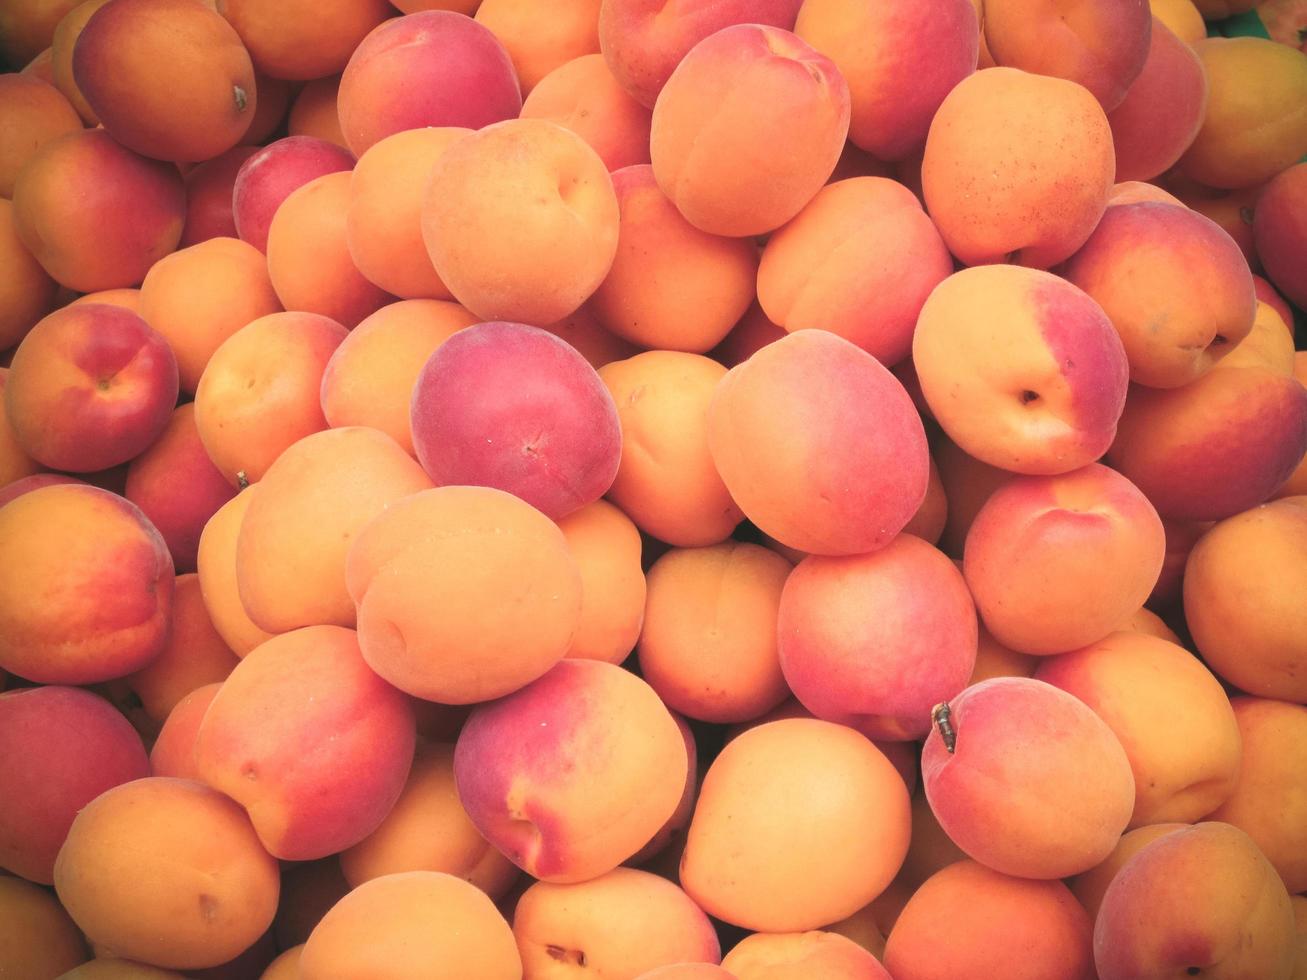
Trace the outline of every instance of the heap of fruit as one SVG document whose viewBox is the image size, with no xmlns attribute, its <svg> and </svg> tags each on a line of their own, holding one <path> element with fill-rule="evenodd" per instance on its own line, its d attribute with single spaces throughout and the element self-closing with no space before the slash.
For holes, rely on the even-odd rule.
<svg viewBox="0 0 1307 980">
<path fill-rule="evenodd" d="M 2 0 L 0 98 L 0 746 L 0 978 L 179 978 L 289 980 L 782 980 L 1130 980 L 1179 976 L 1285 980 L 1307 975 L 1307 371 L 1292 332 L 1307 295 L 1307 4 L 1269 0 L 1274 38 L 1205 36 L 1245 0 L 788 0 Z"/>
</svg>

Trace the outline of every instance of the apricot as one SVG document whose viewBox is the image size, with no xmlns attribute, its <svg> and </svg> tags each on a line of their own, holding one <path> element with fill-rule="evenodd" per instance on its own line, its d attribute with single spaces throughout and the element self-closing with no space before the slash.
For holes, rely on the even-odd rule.
<svg viewBox="0 0 1307 980">
<path fill-rule="evenodd" d="M 1104 212 L 1115 169 L 1112 134 L 1102 107 L 1090 92 L 1078 83 L 1010 68 L 983 69 L 959 82 L 945 97 L 930 124 L 921 169 L 925 206 L 951 252 L 966 266 L 1006 261 L 1046 269 L 1066 259 L 1084 243 Z M 1015 16 L 1020 7 L 1010 4 Z"/>
<path fill-rule="evenodd" d="M 785 336 L 788 332 L 768 319 L 756 299 L 723 340 L 708 355 L 728 368 L 734 367 L 768 344 Z"/>
<path fill-rule="evenodd" d="M 1287 301 L 1268 280 L 1261 276 L 1254 274 L 1253 279 L 1255 291 L 1258 301 L 1266 303 L 1279 315 L 1286 329 L 1292 337 L 1294 333 L 1294 316 L 1293 309 Z"/>
<path fill-rule="evenodd" d="M 287 121 L 288 135 L 292 137 L 309 137 L 323 141 L 349 153 L 349 147 L 341 128 L 338 105 L 340 74 L 328 77 L 316 79 L 303 85 L 291 106 Z"/>
<path fill-rule="evenodd" d="M 571 315 L 541 328 L 564 340 L 576 349 L 597 370 L 606 364 L 632 356 L 640 352 L 639 348 L 605 329 L 597 320 L 587 306 L 583 305 Z"/>
<path fill-rule="evenodd" d="M 356 606 L 360 643 L 368 664 L 391 683 L 414 696 L 449 704 L 470 704 L 508 695 L 545 674 L 567 653 L 580 621 L 582 580 L 560 529 L 547 517 L 510 493 L 483 487 L 451 486 L 422 491 L 397 501 L 361 530 L 350 548 L 346 564 L 346 585 Z M 459 610 L 457 615 L 430 616 L 433 607 Z"/>
<path fill-rule="evenodd" d="M 877 360 L 848 341 L 822 330 L 803 330 L 776 341 L 735 367 L 719 382 L 708 412 L 708 444 L 715 465 L 735 503 L 756 526 L 789 547 L 816 554 L 859 554 L 884 546 L 912 517 L 924 499 L 928 483 L 929 457 L 922 423 L 902 385 Z"/>
<path fill-rule="evenodd" d="M 982 624 L 979 624 L 976 663 L 967 686 L 970 686 L 993 677 L 1015 676 L 1020 677 L 1032 677 L 1042 658 L 1032 655 L 1017 652 L 999 643 Z"/>
<path fill-rule="evenodd" d="M 1287 479 L 1272 496 L 1277 497 L 1294 496 L 1307 494 L 1307 454 Z M 1293 376 L 1307 388 L 1307 351 L 1296 351 L 1294 355 L 1293 370 Z"/>
<path fill-rule="evenodd" d="M 238 657 L 242 657 L 273 635 L 254 624 L 240 600 L 236 569 L 237 544 L 240 526 L 255 493 L 255 487 L 249 487 L 221 506 L 207 522 L 201 534 L 197 551 L 197 569 L 202 597 L 215 630 Z"/>
<path fill-rule="evenodd" d="M 987 499 L 997 488 L 1013 478 L 1013 473 L 982 462 L 964 451 L 949 438 L 941 434 L 932 441 L 931 459 L 936 465 L 948 506 L 944 528 L 938 542 L 939 547 L 952 558 L 961 559 L 967 533 L 976 515 Z"/>
<path fill-rule="evenodd" d="M 485 320 L 506 319 L 537 325 L 555 322 L 575 312 L 603 281 L 614 261 L 618 242 L 619 210 L 611 179 L 599 155 L 577 134 L 543 119 L 516 119 L 488 126 L 456 142 L 439 158 L 431 172 L 422 213 L 422 234 L 437 274 L 460 303 Z M 509 228 L 511 246 L 503 238 Z"/>
<path fill-rule="evenodd" d="M 1070 880 L 1068 884 L 1077 900 L 1081 903 L 1092 920 L 1096 919 L 1104 896 L 1112 880 L 1131 858 L 1151 842 L 1174 831 L 1189 828 L 1189 823 L 1174 822 L 1150 824 L 1138 827 L 1123 834 L 1113 851 L 1102 863 Z"/>
<path fill-rule="evenodd" d="M 73 6 L 57 22 L 50 40 L 50 69 L 52 83 L 59 89 L 87 125 L 94 127 L 99 121 L 77 84 L 73 71 L 73 58 L 77 41 L 89 20 L 109 0 L 86 0 Z"/>
<path fill-rule="evenodd" d="M 646 580 L 641 561 L 642 543 L 638 528 L 622 510 L 605 500 L 597 500 L 557 521 L 581 578 L 581 611 L 577 629 L 566 656 L 620 663 L 630 654 L 640 636 L 645 613 Z"/>
<path fill-rule="evenodd" d="M 60 977 L 87 960 L 86 944 L 80 932 L 52 894 L 47 890 L 18 878 L 5 876 L 0 878 L 0 972 L 15 977 L 46 978 Z"/>
<path fill-rule="evenodd" d="M 1194 0 L 1149 0 L 1149 7 L 1155 19 L 1154 25 L 1159 21 L 1186 43 L 1192 45 L 1196 42 L 1207 37 L 1207 31 L 1204 16 L 1199 10 Z M 1222 0 L 1200 0 L 1210 6 Z"/>
<path fill-rule="evenodd" d="M 183 179 L 186 192 L 186 216 L 179 247 L 184 249 L 212 238 L 224 237 L 237 238 L 233 202 L 235 180 L 244 162 L 262 148 L 257 146 L 237 146 L 188 170 Z"/>
<path fill-rule="evenodd" d="M 24 164 L 42 145 L 62 135 L 79 131 L 83 128 L 82 120 L 67 99 L 51 84 L 27 74 L 12 73 L 0 75 L 0 126 L 6 133 L 6 141 L 0 148 L 0 198 L 12 197 L 15 179 Z"/>
<path fill-rule="evenodd" d="M 846 727 L 814 719 L 790 718 L 753 727 L 729 742 L 708 768 L 691 822 L 680 870 L 682 888 L 710 915 L 747 929 L 774 932 L 800 932 L 842 919 L 870 902 L 888 886 L 906 855 L 910 826 L 909 797 L 901 777 L 886 757 L 864 737 Z"/>
<path fill-rule="evenodd" d="M 291 135 L 257 150 L 240 166 L 232 188 L 233 220 L 239 237 L 266 254 L 269 227 L 279 207 L 293 191 L 316 178 L 327 174 L 352 170 L 355 163 L 353 155 L 347 150 L 321 139 Z"/>
<path fill-rule="evenodd" d="M 83 294 L 70 302 L 69 306 L 85 305 L 95 303 L 120 307 L 141 316 L 140 289 L 133 287 L 123 287 L 104 290 Z"/>
<path fill-rule="evenodd" d="M 134 504 L 98 487 L 76 484 L 46 486 L 23 495 L 0 508 L 0 659 L 0 668 L 38 683 L 87 684 L 119 677 L 141 668 L 160 654 L 166 641 L 173 589 L 174 570 L 163 539 Z"/>
<path fill-rule="evenodd" d="M 379 826 L 400 795 L 414 755 L 414 717 L 407 698 L 375 674 L 362 659 L 354 632 L 334 626 L 312 626 L 272 638 L 246 656 L 226 679 L 205 714 L 196 737 L 193 758 L 202 779 L 244 807 L 264 848 L 282 860 L 310 860 L 339 852 L 365 838 Z"/>
<path fill-rule="evenodd" d="M 1292 377 L 1295 354 L 1293 337 L 1280 315 L 1271 305 L 1258 299 L 1255 304 L 1256 310 L 1251 331 L 1229 353 L 1221 362 L 1223 367 L 1244 367 L 1263 368 L 1283 377 Z"/>
<path fill-rule="evenodd" d="M 650 139 L 652 167 L 659 186 L 691 225 L 711 234 L 738 237 L 769 233 L 795 216 L 817 193 L 833 171 L 847 137 L 850 115 L 849 88 L 835 63 L 788 30 L 748 23 L 727 27 L 697 43 L 677 65 L 654 105 Z M 723 103 L 741 106 L 724 126 L 720 114 Z M 783 154 L 769 152 L 777 144 L 793 150 Z"/>
<path fill-rule="evenodd" d="M 482 0 L 475 13 L 475 21 L 490 30 L 508 52 L 523 94 L 527 95 L 553 69 L 577 57 L 599 52 L 598 22 L 601 0 L 554 0 L 545 4 L 529 0 Z"/>
<path fill-rule="evenodd" d="M 138 155 L 117 143 L 104 130 L 86 130 L 61 136 L 42 145 L 28 160 L 18 175 L 13 188 L 14 218 L 19 237 L 50 276 L 61 285 L 82 292 L 139 285 L 154 262 L 177 248 L 185 218 L 185 191 L 176 167 Z"/>
<path fill-rule="evenodd" d="M 675 721 L 648 684 L 619 667 L 601 661 L 565 659 L 525 688 L 475 709 L 461 731 L 455 748 L 454 771 L 459 795 L 471 819 L 486 839 L 519 866 L 543 882 L 570 883 L 599 878 L 636 853 L 668 821 L 685 791 L 688 762 L 684 741 Z"/>
<path fill-rule="evenodd" d="M 520 980 L 524 973 L 511 929 L 485 894 L 465 881 L 439 872 L 417 871 L 384 876 L 360 885 L 333 906 L 309 936 L 298 964 L 301 980 L 331 980 L 343 976 L 384 976 L 399 980 L 463 980 L 472 976 L 486 980 Z"/>
<path fill-rule="evenodd" d="M 393 8 L 384 0 L 332 0 L 326 4 L 318 0 L 288 0 L 270 6 L 262 0 L 217 0 L 217 11 L 230 22 L 248 50 L 256 68 L 274 78 L 303 81 L 314 80 L 340 72 L 364 37 L 393 13 Z"/>
<path fill-rule="evenodd" d="M 284 950 L 271 962 L 260 976 L 258 980 L 299 980 L 299 963 L 303 953 L 303 943 Z"/>
<path fill-rule="evenodd" d="M 1259 259 L 1276 288 L 1300 308 L 1307 307 L 1307 273 L 1302 268 L 1300 258 L 1307 246 L 1307 164 L 1297 164 L 1286 169 L 1269 182 L 1258 198 L 1253 224 L 1253 233 Z M 1293 320 L 1290 316 L 1285 322 L 1292 334 Z"/>
<path fill-rule="evenodd" d="M 634 980 L 738 980 L 737 975 L 728 971 L 717 965 L 709 963 L 680 963 L 658 967 L 640 975 Z"/>
<path fill-rule="evenodd" d="M 10 201 L 0 198 L 0 279 L 0 348 L 7 349 L 16 345 L 36 323 L 54 309 L 58 286 L 23 243 L 16 229 L 14 207 Z"/>
<path fill-rule="evenodd" d="M 658 874 L 670 881 L 678 881 L 676 868 L 684 848 L 684 836 L 696 803 L 699 783 L 699 753 L 695 736 L 686 718 L 675 712 L 670 712 L 685 745 L 688 765 L 684 789 L 673 813 L 656 833 L 625 864 Z"/>
<path fill-rule="evenodd" d="M 623 90 L 601 53 L 581 55 L 558 65 L 538 80 L 523 101 L 520 117 L 546 119 L 574 132 L 593 148 L 610 172 L 630 166 L 650 163 L 649 138 L 652 112 Z"/>
<path fill-rule="evenodd" d="M 923 883 L 937 872 L 950 865 L 967 859 L 966 853 L 954 843 L 943 830 L 933 812 L 924 792 L 917 792 L 911 787 L 912 830 L 908 852 L 895 880 L 914 893 Z M 917 748 L 916 743 L 888 743 L 909 747 L 915 756 Z M 882 936 L 880 953 L 883 954 L 884 940 Z M 891 924 L 887 922 L 885 927 L 887 932 Z"/>
<path fill-rule="evenodd" d="M 221 686 L 220 681 L 199 687 L 182 697 L 168 714 L 150 750 L 149 763 L 149 775 L 175 777 L 200 781 L 194 757 L 195 739 L 204 716 Z"/>
<path fill-rule="evenodd" d="M 943 868 L 923 883 L 907 902 L 888 937 L 883 961 L 895 980 L 924 980 L 929 977 L 1000 976 L 1014 980 L 1077 980 L 1092 973 L 1091 921 L 1063 882 L 1034 880 L 1001 873 L 974 861 L 964 860 Z"/>
<path fill-rule="evenodd" d="M 744 937 L 722 960 L 724 967 L 741 980 L 780 980 L 792 976 L 825 976 L 845 978 L 849 980 L 888 980 L 889 975 L 872 954 L 844 936 L 825 931 L 774 933 L 756 933 Z"/>
</svg>

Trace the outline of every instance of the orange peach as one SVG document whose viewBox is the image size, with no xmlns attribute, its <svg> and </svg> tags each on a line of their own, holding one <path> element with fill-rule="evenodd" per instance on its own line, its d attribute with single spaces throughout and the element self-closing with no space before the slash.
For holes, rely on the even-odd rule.
<svg viewBox="0 0 1307 980">
<path fill-rule="evenodd" d="M 58 286 L 20 239 L 16 226 L 14 207 L 10 201 L 0 197 L 0 271 L 0 319 L 0 349 L 8 349 L 17 344 L 35 324 L 54 309 Z"/>
<path fill-rule="evenodd" d="M 357 535 L 346 561 L 346 586 L 357 607 L 360 642 L 367 662 L 392 684 L 415 696 L 450 704 L 469 704 L 505 696 L 547 673 L 567 652 L 580 621 L 582 578 L 557 525 L 522 500 L 503 491 L 482 487 L 449 486 L 423 491 L 393 503 Z M 430 616 L 432 605 L 459 609 L 458 616 Z"/>
<path fill-rule="evenodd" d="M 826 931 L 756 933 L 746 936 L 722 959 L 723 967 L 740 980 L 783 980 L 788 977 L 838 977 L 842 980 L 890 980 L 890 975 L 872 954 L 844 936 Z"/>
<path fill-rule="evenodd" d="M 924 500 L 929 477 L 929 456 L 922 423 L 901 383 L 873 357 L 846 340 L 823 330 L 802 330 L 770 344 L 733 369 L 719 382 L 708 412 L 708 442 L 713 461 L 733 499 L 752 522 L 785 545 L 813 554 L 859 554 L 885 546 L 910 520 Z"/>
<path fill-rule="evenodd" d="M 0 147 L 0 198 L 12 197 L 15 178 L 22 167 L 40 146 L 61 135 L 79 131 L 83 128 L 82 120 L 69 102 L 53 85 L 27 74 L 11 73 L 0 75 L 0 128 L 6 132 L 6 140 Z"/>
<path fill-rule="evenodd" d="M 540 79 L 524 100 L 520 118 L 539 118 L 554 122 L 576 133 L 595 150 L 610 172 L 630 166 L 650 163 L 649 138 L 652 112 L 637 101 L 622 88 L 601 53 L 583 54 L 555 67 Z"/>
<path fill-rule="evenodd" d="M 1255 302 L 1256 312 L 1251 330 L 1220 363 L 1224 367 L 1244 367 L 1263 368 L 1283 377 L 1292 377 L 1295 354 L 1293 336 L 1275 308 L 1259 299 Z"/>
<path fill-rule="evenodd" d="M 1012 473 L 987 464 L 968 454 L 949 438 L 941 436 L 932 440 L 931 460 L 936 464 L 948 505 L 945 525 L 938 544 L 945 553 L 956 559 L 961 559 L 967 533 L 981 507 L 996 489 L 1014 477 Z"/>
<path fill-rule="evenodd" d="M 67 134 L 46 143 L 31 156 L 16 178 L 13 194 L 15 224 L 21 239 L 49 274 L 62 285 L 81 292 L 139 285 L 153 263 L 176 248 L 185 218 L 185 194 L 181 176 L 174 166 L 142 157 L 120 145 L 101 129 Z"/>
<path fill-rule="evenodd" d="M 1131 858 L 1151 842 L 1174 831 L 1189 828 L 1189 823 L 1157 823 L 1138 827 L 1123 834 L 1113 851 L 1102 863 L 1070 880 L 1068 884 L 1077 900 L 1081 903 L 1092 920 L 1096 919 L 1104 896 L 1113 879 Z"/>
<path fill-rule="evenodd" d="M 1108 200 L 1108 206 L 1146 202 L 1153 202 L 1183 205 L 1180 199 L 1157 185 L 1140 181 L 1118 181 L 1113 187 Z"/>
<path fill-rule="evenodd" d="M 1259 275 L 1253 275 L 1255 293 L 1258 300 L 1267 304 L 1279 315 L 1290 335 L 1294 336 L 1294 316 L 1293 309 L 1288 302 L 1267 279 Z"/>
<path fill-rule="evenodd" d="M 699 753 L 695 736 L 687 720 L 676 712 L 670 712 L 677 726 L 685 746 L 688 764 L 685 785 L 676 809 L 659 830 L 625 864 L 632 867 L 641 867 L 674 882 L 679 880 L 677 869 L 684 846 L 684 837 L 696 802 L 699 783 Z"/>
<path fill-rule="evenodd" d="M 77 41 L 89 20 L 109 0 L 86 0 L 73 6 L 58 22 L 53 32 L 50 43 L 50 70 L 53 83 L 73 106 L 83 121 L 92 127 L 98 125 L 98 119 L 78 86 L 73 73 L 73 58 Z"/>
<path fill-rule="evenodd" d="M 618 667 L 601 661 L 565 659 L 527 687 L 475 709 L 459 735 L 453 760 L 458 793 L 478 831 L 517 865 L 544 882 L 566 883 L 586 881 L 606 873 L 636 853 L 667 822 L 684 794 L 688 764 L 685 742 L 669 712 L 646 682 Z"/>
<path fill-rule="evenodd" d="M 1274 869 L 1247 834 L 1226 823 L 1205 822 L 1163 835 L 1138 851 L 1115 876 L 1103 897 L 1094 930 L 1094 955 L 1098 976 L 1104 980 L 1151 976 L 1203 975 L 1216 978 L 1257 977 L 1290 978 L 1294 956 L 1294 916 L 1289 896 Z"/>
<path fill-rule="evenodd" d="M 316 79 L 303 85 L 291 106 L 287 121 L 288 136 L 293 137 L 310 137 L 327 143 L 347 152 L 351 152 L 341 128 L 338 107 L 340 74 L 327 77 Z"/>
<path fill-rule="evenodd" d="M 1286 169 L 1268 183 L 1258 199 L 1253 224 L 1253 233 L 1258 255 L 1267 275 L 1279 290 L 1300 308 L 1307 307 L 1307 272 L 1302 269 L 1301 257 L 1307 249 L 1307 164 L 1298 164 Z M 1292 318 L 1286 321 L 1292 332 Z"/>
<path fill-rule="evenodd" d="M 296 88 L 291 82 L 281 79 L 275 79 L 256 70 L 254 74 L 257 99 L 254 113 L 249 115 L 247 125 L 238 141 L 238 145 L 258 146 L 264 143 L 281 130 L 285 124 L 292 97 Z"/>
<path fill-rule="evenodd" d="M 334 980 L 341 977 L 383 976 L 397 980 L 520 980 L 524 973 L 511 928 L 484 893 L 461 879 L 438 872 L 417 871 L 375 878 L 350 892 L 327 913 L 307 940 L 298 966 L 300 980 Z"/>
<path fill-rule="evenodd" d="M 218 0 L 217 9 L 233 26 L 248 50 L 256 68 L 274 78 L 294 80 L 318 79 L 341 71 L 358 45 L 371 30 L 393 15 L 393 8 L 384 0 L 285 0 L 271 6 L 262 0 Z"/>
<path fill-rule="evenodd" d="M 182 973 L 119 958 L 107 959 L 95 958 L 60 976 L 57 980 L 186 980 L 186 976 Z"/>
<path fill-rule="evenodd" d="M 186 218 L 178 248 L 187 248 L 209 239 L 220 237 L 238 238 L 233 207 L 233 193 L 236 178 L 244 162 L 262 148 L 255 146 L 237 146 L 190 169 L 184 176 L 187 203 Z"/>
<path fill-rule="evenodd" d="M 1032 677 L 1042 658 L 1018 652 L 1000 644 L 981 623 L 978 632 L 978 641 L 976 663 L 967 686 L 973 685 L 993 677 Z"/>
<path fill-rule="evenodd" d="M 1253 230 L 1255 206 L 1265 184 L 1231 190 L 1219 190 L 1203 186 L 1181 177 L 1174 169 L 1166 175 L 1166 189 L 1174 194 L 1183 204 L 1213 220 L 1231 236 L 1244 254 L 1251 267 L 1258 268 Z"/>
<path fill-rule="evenodd" d="M 1091 921 L 1063 882 L 1030 880 L 1006 875 L 970 860 L 949 865 L 928 879 L 910 898 L 888 936 L 883 962 L 896 980 L 924 980 L 936 977 L 964 977 L 999 976 L 1012 980 L 1078 980 L 1092 974 Z"/>
<path fill-rule="evenodd" d="M 717 965 L 709 963 L 681 963 L 658 967 L 640 975 L 634 980 L 738 980 L 737 975 L 728 971 Z"/>
<path fill-rule="evenodd" d="M 1276 498 L 1302 495 L 1307 494 L 1307 454 L 1298 465 L 1290 476 L 1272 496 Z M 1293 376 L 1307 388 L 1307 351 L 1296 351 L 1294 355 L 1293 370 Z"/>
<path fill-rule="evenodd" d="M 260 976 L 258 980 L 299 980 L 299 964 L 303 954 L 304 944 L 299 944 L 286 949 L 271 962 Z"/>
<path fill-rule="evenodd" d="M 758 252 L 751 242 L 703 232 L 687 221 L 659 187 L 652 166 L 640 165 L 619 170 L 611 176 L 621 216 L 617 250 L 612 266 L 589 302 L 589 309 L 607 330 L 635 344 L 651 348 L 702 353 L 721 341 L 753 301 L 758 270 Z"/>
<path fill-rule="evenodd" d="M 84 294 L 71 301 L 68 305 L 73 306 L 95 303 L 120 307 L 141 316 L 140 289 L 135 287 L 123 287 L 96 291 Z"/>
<path fill-rule="evenodd" d="M 789 330 L 825 328 L 857 344 L 889 367 L 909 356 L 918 315 L 930 292 L 953 271 L 953 261 L 936 228 L 914 195 L 900 184 L 886 178 L 864 177 L 835 182 L 824 187 L 802 211 L 768 240 L 758 271 L 758 298 L 769 319 Z"/>
<path fill-rule="evenodd" d="M 201 440 L 212 461 L 233 486 L 257 482 L 283 450 L 305 436 L 328 427 L 321 408 L 320 389 L 326 365 L 348 332 L 341 324 L 325 316 L 304 312 L 282 312 L 260 317 L 231 335 L 212 353 L 195 391 L 195 420 Z"/>
<path fill-rule="evenodd" d="M 948 502 L 936 464 L 932 458 L 930 462 L 929 480 L 926 496 L 915 515 L 903 529 L 903 533 L 912 534 L 933 545 L 938 545 L 947 522 L 948 514 Z"/>
<path fill-rule="evenodd" d="M 641 564 L 642 544 L 638 528 L 622 510 L 605 500 L 598 500 L 557 521 L 581 578 L 581 611 L 577 629 L 566 656 L 620 663 L 631 653 L 640 635 L 645 612 L 646 580 Z"/>
<path fill-rule="evenodd" d="M 1149 5 L 1152 15 L 1174 33 L 1182 40 L 1191 45 L 1207 37 L 1207 30 L 1203 15 L 1195 4 L 1195 0 L 1149 0 Z M 1220 0 L 1202 0 L 1210 5 Z"/>
<path fill-rule="evenodd" d="M 492 32 L 509 54 L 524 95 L 530 93 L 551 70 L 577 57 L 599 52 L 598 19 L 601 6 L 600 0 L 554 0 L 542 3 L 537 0 L 483 0 L 476 9 L 475 20 Z"/>
<path fill-rule="evenodd" d="M 1047 269 L 1072 255 L 1090 235 L 1104 211 L 1115 168 L 1111 130 L 1102 107 L 1089 91 L 1076 83 L 1008 68 L 991 68 L 965 78 L 947 94 L 931 122 L 922 164 L 922 184 L 926 208 L 952 253 L 966 265 L 1008 261 Z"/>
<path fill-rule="evenodd" d="M 1166 540 L 1166 553 L 1161 574 L 1148 601 L 1164 609 L 1174 606 L 1181 597 L 1182 579 L 1187 558 L 1195 543 L 1212 525 L 1207 522 L 1178 522 L 1163 518 L 1163 524 Z"/>
<path fill-rule="evenodd" d="M 262 846 L 282 860 L 310 860 L 339 852 L 361 841 L 379 826 L 399 797 L 411 765 L 415 743 L 414 717 L 406 697 L 367 668 L 352 631 L 333 626 L 314 626 L 272 638 L 246 656 L 223 683 L 200 724 L 194 747 L 194 761 L 202 779 L 246 808 Z"/>
<path fill-rule="evenodd" d="M 197 566 L 202 596 L 215 630 L 238 657 L 242 657 L 273 635 L 253 623 L 240 600 L 236 569 L 237 544 L 240 526 L 257 489 L 250 486 L 220 507 L 206 524 L 201 534 L 197 552 Z"/>
<path fill-rule="evenodd" d="M 542 328 L 564 340 L 576 349 L 597 370 L 608 363 L 635 355 L 640 349 L 633 344 L 611 333 L 600 324 L 587 305 L 583 305 L 571 315 L 553 323 L 544 325 Z"/>
<path fill-rule="evenodd" d="M 488 126 L 456 142 L 439 159 L 431 172 L 422 213 L 422 233 L 435 270 L 457 300 L 484 320 L 507 319 L 535 325 L 555 322 L 571 314 L 594 293 L 612 266 L 618 243 L 619 210 L 611 179 L 601 159 L 579 135 L 543 119 L 519 119 Z"/>
<path fill-rule="evenodd" d="M 204 716 L 221 686 L 221 682 L 215 682 L 198 688 L 183 697 L 168 714 L 150 750 L 149 763 L 151 775 L 175 777 L 200 781 L 194 758 L 195 739 Z"/>
<path fill-rule="evenodd" d="M 963 269 L 938 285 L 923 306 L 912 341 L 913 361 L 925 400 L 945 433 L 966 453 L 987 464 L 1020 473 L 1048 475 L 1070 472 L 1101 457 L 1112 441 L 1126 396 L 1129 366 L 1123 343 L 1101 306 L 1080 288 L 1047 272 L 1008 264 Z"/>
<path fill-rule="evenodd" d="M 84 938 L 57 900 L 49 891 L 15 877 L 0 877 L 0 974 L 17 978 L 51 978 L 60 977 L 87 960 L 88 954 Z"/>
<path fill-rule="evenodd" d="M 310 434 L 285 449 L 268 469 L 241 523 L 236 546 L 236 576 L 241 602 L 254 624 L 274 634 L 321 624 L 354 627 L 356 606 L 346 585 L 346 556 L 365 526 L 397 501 L 433 486 L 421 468 L 394 440 L 377 430 L 364 427 L 346 427 Z"/>
<path fill-rule="evenodd" d="M 278 208 L 292 192 L 318 177 L 333 173 L 352 170 L 355 162 L 349 151 L 319 138 L 291 135 L 257 150 L 240 166 L 232 187 L 231 204 L 237 236 L 266 254 L 269 228 Z"/>
<path fill-rule="evenodd" d="M 757 24 L 738 24 L 721 30 L 696 44 L 676 67 L 654 106 L 650 135 L 651 163 L 659 186 L 691 225 L 711 234 L 739 237 L 771 232 L 800 212 L 832 174 L 849 129 L 850 99 L 848 86 L 835 63 L 789 31 Z M 727 125 L 722 125 L 721 106 L 738 106 Z M 787 154 L 769 152 L 777 144 L 792 148 Z"/>
<path fill-rule="evenodd" d="M 916 792 L 912 798 L 912 831 L 908 852 L 896 880 L 915 892 L 928 878 L 949 865 L 967 859 L 966 853 L 953 842 L 944 831 L 931 809 L 929 801 L 923 792 Z M 894 743 L 910 745 L 915 751 L 916 743 Z"/>
<path fill-rule="evenodd" d="M 1123 629 L 1137 633 L 1141 633 L 1167 641 L 1178 646 L 1183 646 L 1183 642 L 1162 617 L 1146 606 L 1140 608 L 1126 623 Z"/>
<path fill-rule="evenodd" d="M 64 474 L 41 472 L 29 475 L 0 486 L 0 507 L 21 495 L 46 486 L 64 484 L 78 484 L 86 482 Z M 4 373 L 0 370 L 0 389 L 3 388 Z M 3 412 L 2 401 L 0 403 L 0 416 Z"/>
<path fill-rule="evenodd" d="M 1248 335 L 1254 322 L 1256 299 L 1248 266 L 1234 241 L 1215 222 L 1183 206 L 1146 202 L 1110 207 L 1084 246 L 1061 267 L 1061 274 L 1099 303 L 1121 337 L 1129 363 L 1131 381 L 1152 387 L 1175 388 L 1193 381 L 1217 363 Z M 1201 300 L 1191 287 L 1196 276 L 1205 283 Z"/>
<path fill-rule="evenodd" d="M 38 683 L 88 684 L 119 677 L 140 669 L 160 654 L 166 642 L 174 580 L 173 566 L 162 538 L 134 504 L 98 487 L 75 484 L 43 486 L 0 507 L 0 668 Z"/>
<path fill-rule="evenodd" d="M 788 560 L 756 544 L 728 541 L 710 547 L 668 550 L 649 570 L 645 621 L 637 649 L 641 673 L 668 706 L 692 718 L 717 723 L 743 722 L 763 715 L 789 696 L 777 648 L 777 618 L 784 585 L 792 570 Z"/>
</svg>

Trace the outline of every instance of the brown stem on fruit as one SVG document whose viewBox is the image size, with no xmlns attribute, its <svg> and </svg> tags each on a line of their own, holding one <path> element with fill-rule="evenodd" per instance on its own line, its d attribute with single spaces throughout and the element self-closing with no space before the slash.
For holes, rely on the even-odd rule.
<svg viewBox="0 0 1307 980">
<path fill-rule="evenodd" d="M 246 474 L 244 470 L 242 470 L 237 472 L 238 490 L 245 490 L 250 484 Z"/>
<path fill-rule="evenodd" d="M 247 108 L 248 102 L 246 92 L 239 86 L 233 86 L 233 92 L 235 105 L 238 112 L 243 112 Z"/>
<path fill-rule="evenodd" d="M 932 723 L 938 730 L 947 752 L 952 755 L 955 751 L 956 739 L 956 733 L 951 722 L 951 710 L 946 701 L 937 705 L 932 710 L 931 715 Z"/>
<path fill-rule="evenodd" d="M 553 959 L 563 963 L 570 963 L 583 968 L 586 964 L 586 958 L 583 950 L 574 950 L 553 944 L 547 944 L 546 953 Z"/>
</svg>

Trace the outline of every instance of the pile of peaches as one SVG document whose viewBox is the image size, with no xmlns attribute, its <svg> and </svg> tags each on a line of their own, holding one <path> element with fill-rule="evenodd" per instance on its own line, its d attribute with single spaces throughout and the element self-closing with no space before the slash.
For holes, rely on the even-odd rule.
<svg viewBox="0 0 1307 980">
<path fill-rule="evenodd" d="M 1307 355 L 1294 349 L 1307 283 L 1307 3 L 1266 0 L 1275 38 L 1206 36 L 1244 0 L 337 0 L 3 0 L 1 15 L 0 215 L 0 977 L 18 980 L 963 980 L 1307 978 Z"/>
</svg>

